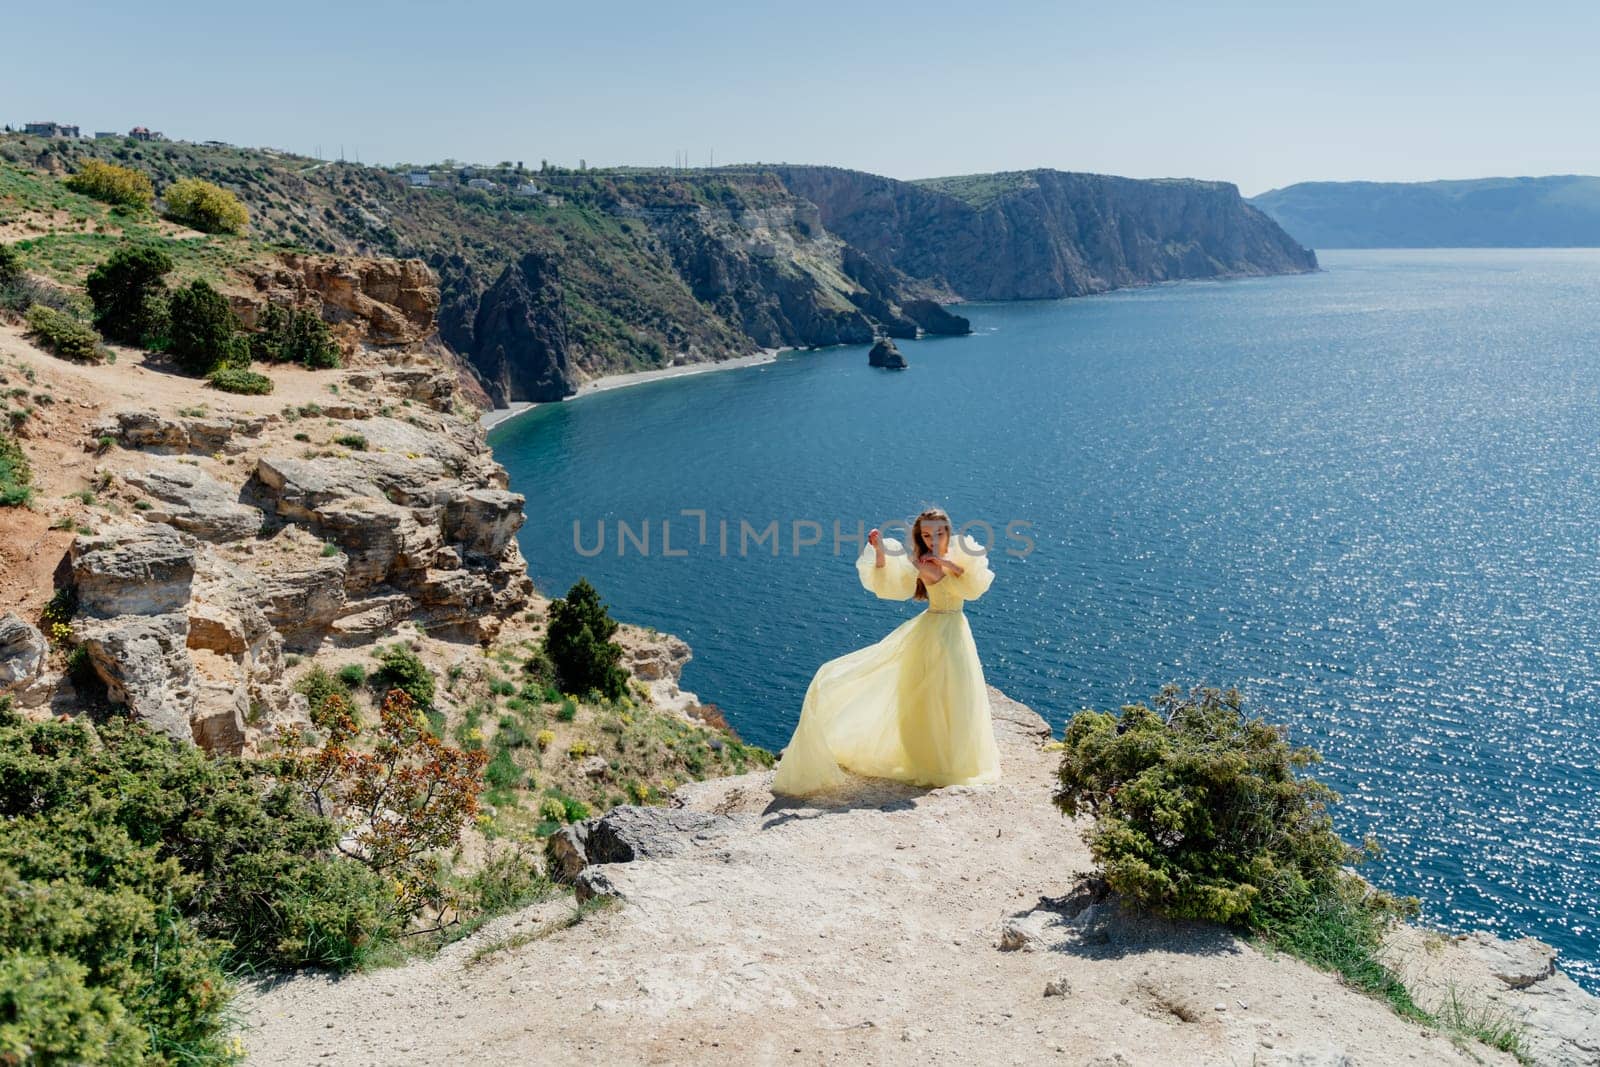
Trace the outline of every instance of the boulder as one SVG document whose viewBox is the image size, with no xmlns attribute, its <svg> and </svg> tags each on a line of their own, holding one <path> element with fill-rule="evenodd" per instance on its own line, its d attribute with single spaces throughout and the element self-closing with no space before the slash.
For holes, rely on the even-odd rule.
<svg viewBox="0 0 1600 1067">
<path fill-rule="evenodd" d="M 194 416 L 170 418 L 148 410 L 120 411 L 93 425 L 90 432 L 96 438 L 111 437 L 126 449 L 163 452 L 238 453 L 246 446 L 235 437 L 257 437 L 269 425 L 280 420 L 278 415 L 262 415 L 243 417 L 216 417 Z"/>
<path fill-rule="evenodd" d="M 547 846 L 551 872 L 560 880 L 574 882 L 584 869 L 596 864 L 623 863 L 676 855 L 694 843 L 714 838 L 732 829 L 735 820 L 726 815 L 684 809 L 627 805 L 615 808 L 602 816 L 564 827 L 550 838 Z"/>
<path fill-rule="evenodd" d="M 0 696 L 11 695 L 25 706 L 32 706 L 34 702 L 29 699 L 38 683 L 44 678 L 49 649 L 46 639 L 39 630 L 12 612 L 0 616 Z"/>
<path fill-rule="evenodd" d="M 8 692 L 32 681 L 42 672 L 48 652 L 48 644 L 40 631 L 13 613 L 0 614 L 0 692 Z"/>
<path fill-rule="evenodd" d="M 226 542 L 253 536 L 259 532 L 263 518 L 261 511 L 239 501 L 235 492 L 194 464 L 173 460 L 157 460 L 145 469 L 124 471 L 123 480 L 152 496 L 153 502 L 145 517 L 157 522 L 162 522 L 207 541 Z"/>
<path fill-rule="evenodd" d="M 445 509 L 444 530 L 447 540 L 460 544 L 469 552 L 494 560 L 499 559 L 523 523 L 525 499 L 522 495 L 498 489 L 483 488 L 468 490 L 451 499 Z"/>
<path fill-rule="evenodd" d="M 71 548 L 71 567 L 79 598 L 79 611 L 104 619 L 122 615 L 155 615 L 182 611 L 189 599 L 195 563 L 194 544 L 169 525 L 159 524 L 113 526 L 96 535 L 79 537 Z"/>
<path fill-rule="evenodd" d="M 878 340 L 869 353 L 869 366 L 878 368 L 902 370 L 907 368 L 908 364 L 892 338 L 885 337 Z"/>
<path fill-rule="evenodd" d="M 195 703 L 197 680 L 187 649 L 188 625 L 186 616 L 176 612 L 151 615 L 124 615 L 106 619 L 89 619 L 78 626 L 80 641 L 96 674 L 106 686 L 109 701 L 125 705 L 132 716 L 178 740 L 193 741 L 190 719 Z"/>
</svg>

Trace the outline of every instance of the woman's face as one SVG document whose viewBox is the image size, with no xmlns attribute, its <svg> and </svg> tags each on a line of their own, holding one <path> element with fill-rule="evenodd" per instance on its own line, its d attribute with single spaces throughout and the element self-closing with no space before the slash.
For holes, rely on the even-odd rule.
<svg viewBox="0 0 1600 1067">
<path fill-rule="evenodd" d="M 932 552 L 943 557 L 948 547 L 950 533 L 948 522 L 940 519 L 927 519 L 922 521 L 921 525 L 924 541 Z"/>
</svg>

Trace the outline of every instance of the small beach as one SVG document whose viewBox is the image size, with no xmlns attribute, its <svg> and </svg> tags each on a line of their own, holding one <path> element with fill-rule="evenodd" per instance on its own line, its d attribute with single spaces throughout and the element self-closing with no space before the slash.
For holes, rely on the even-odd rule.
<svg viewBox="0 0 1600 1067">
<path fill-rule="evenodd" d="M 582 384 L 570 400 L 592 394 L 649 382 L 712 372 L 763 365 L 773 363 L 784 349 L 770 348 L 747 355 L 724 360 L 669 366 L 653 370 L 617 373 L 599 376 Z M 504 408 L 499 408 L 484 412 L 479 420 L 484 429 L 488 431 L 547 402 L 515 402 Z"/>
</svg>

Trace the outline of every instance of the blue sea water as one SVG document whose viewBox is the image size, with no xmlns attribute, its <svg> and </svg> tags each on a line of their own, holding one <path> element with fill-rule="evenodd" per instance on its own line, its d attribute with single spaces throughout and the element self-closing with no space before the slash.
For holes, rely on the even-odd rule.
<svg viewBox="0 0 1600 1067">
<path fill-rule="evenodd" d="M 586 574 L 621 618 L 681 634 L 696 652 L 683 680 L 754 742 L 780 748 L 794 726 L 805 686 L 818 663 L 882 636 L 914 608 L 872 600 L 855 580 L 852 542 L 834 552 L 833 523 L 847 536 L 940 502 L 958 523 L 986 519 L 1000 534 L 993 591 L 967 609 L 990 681 L 1061 726 L 1074 710 L 1145 699 L 1164 682 L 1238 684 L 1251 705 L 1327 755 L 1322 774 L 1346 796 L 1338 821 L 1348 836 L 1376 833 L 1388 851 L 1367 873 L 1386 887 L 1423 897 L 1426 917 L 1445 925 L 1532 934 L 1558 946 L 1566 969 L 1592 989 L 1600 985 L 1600 250 L 1328 252 L 1318 275 L 1165 286 L 1068 301 L 964 306 L 976 335 L 901 344 L 912 366 L 905 374 L 870 370 L 859 347 L 786 355 L 771 365 L 646 384 L 539 409 L 495 431 L 491 443 L 529 505 L 521 542 L 537 584 L 554 596 Z M 1032 553 L 1013 557 L 1003 527 L 1026 522 Z M 778 554 L 740 534 L 778 522 Z M 822 544 L 795 548 L 794 522 L 819 524 Z M 618 521 L 634 534 L 619 554 Z M 649 555 L 636 541 L 648 521 Z"/>
</svg>

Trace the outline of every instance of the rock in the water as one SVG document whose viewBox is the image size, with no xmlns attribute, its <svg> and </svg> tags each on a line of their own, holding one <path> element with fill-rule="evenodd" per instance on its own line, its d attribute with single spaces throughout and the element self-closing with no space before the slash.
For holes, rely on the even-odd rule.
<svg viewBox="0 0 1600 1067">
<path fill-rule="evenodd" d="M 904 356 L 899 350 L 892 338 L 884 337 L 875 344 L 869 353 L 869 366 L 881 368 L 902 370 L 907 368 L 908 364 Z"/>
<path fill-rule="evenodd" d="M 901 309 L 905 316 L 913 320 L 926 334 L 949 335 L 967 335 L 973 333 L 970 321 L 964 317 L 953 313 L 931 300 L 917 299 L 902 303 Z"/>
</svg>

